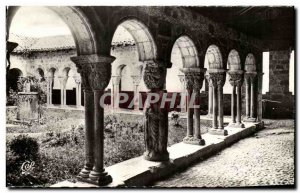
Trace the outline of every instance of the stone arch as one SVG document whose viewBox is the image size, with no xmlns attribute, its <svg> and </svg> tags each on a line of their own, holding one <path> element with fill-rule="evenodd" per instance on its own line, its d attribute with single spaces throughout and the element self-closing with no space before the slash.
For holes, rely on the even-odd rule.
<svg viewBox="0 0 300 193">
<path fill-rule="evenodd" d="M 239 55 L 238 51 L 234 49 L 232 49 L 229 53 L 228 57 L 227 64 L 229 70 L 240 70 L 242 69 L 240 56 Z"/>
<path fill-rule="evenodd" d="M 172 49 L 172 50 L 177 47 L 180 51 L 183 62 L 183 67 L 186 68 L 198 67 L 199 66 L 199 62 L 198 53 L 197 49 L 192 39 L 190 38 L 186 35 L 182 35 L 176 40 Z"/>
<path fill-rule="evenodd" d="M 39 80 L 41 81 L 45 81 L 45 73 L 43 69 L 44 68 L 38 67 L 36 70 L 36 74 Z"/>
<path fill-rule="evenodd" d="M 223 61 L 221 52 L 219 48 L 219 47 L 214 44 L 211 44 L 207 49 L 205 56 L 205 61 L 206 59 L 207 61 L 209 69 L 223 69 Z M 204 62 L 205 63 L 206 61 Z"/>
<path fill-rule="evenodd" d="M 84 14 L 79 8 L 71 6 L 47 6 L 45 7 L 49 9 L 56 13 L 66 24 L 69 28 L 71 32 L 74 39 L 77 50 L 77 55 L 80 55 L 93 54 L 97 53 L 97 43 L 95 35 L 87 17 Z M 7 12 L 7 38 L 8 40 L 10 26 L 14 16 L 20 7 L 21 6 L 9 6 Z"/>
<path fill-rule="evenodd" d="M 50 67 L 47 72 L 48 74 L 48 76 L 53 77 L 56 75 L 54 74 L 58 72 L 58 69 L 55 67 Z"/>
<path fill-rule="evenodd" d="M 8 92 L 10 88 L 15 91 L 18 91 L 18 81 L 19 77 L 22 77 L 23 76 L 23 72 L 18 68 L 12 68 L 8 71 L 7 80 L 7 92 Z"/>
<path fill-rule="evenodd" d="M 71 69 L 70 67 L 66 67 L 62 70 L 62 74 L 60 74 L 64 77 L 70 76 L 69 75 L 69 73 Z"/>
<path fill-rule="evenodd" d="M 116 74 L 117 76 L 121 76 L 122 72 L 122 71 L 126 66 L 126 64 L 123 64 L 119 65 L 116 69 Z"/>
<path fill-rule="evenodd" d="M 114 30 L 115 33 L 117 29 L 120 26 L 124 27 L 131 35 L 135 42 L 137 47 L 139 57 L 139 61 L 143 61 L 152 60 L 156 59 L 157 55 L 157 50 L 155 42 L 151 33 L 147 26 L 142 22 L 135 18 L 129 17 L 131 18 L 123 18 L 116 26 Z"/>
<path fill-rule="evenodd" d="M 248 72 L 256 72 L 256 61 L 254 55 L 251 53 L 250 53 L 246 56 L 245 63 L 245 71 Z"/>
</svg>

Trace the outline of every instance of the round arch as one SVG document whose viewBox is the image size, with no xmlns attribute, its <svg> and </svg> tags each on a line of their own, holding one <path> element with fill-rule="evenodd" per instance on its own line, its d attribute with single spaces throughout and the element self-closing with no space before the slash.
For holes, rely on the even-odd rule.
<svg viewBox="0 0 300 193">
<path fill-rule="evenodd" d="M 213 44 L 208 47 L 205 55 L 205 59 L 204 63 L 208 64 L 203 66 L 208 66 L 209 69 L 223 69 L 223 64 L 222 55 L 220 50 L 219 47 Z"/>
<path fill-rule="evenodd" d="M 245 63 L 245 71 L 248 72 L 256 72 L 256 61 L 254 55 L 251 53 L 250 53 L 246 56 Z"/>
<path fill-rule="evenodd" d="M 127 30 L 130 34 L 134 40 L 137 47 L 138 54 L 139 58 L 139 61 L 143 61 L 152 60 L 156 59 L 157 55 L 157 50 L 155 42 L 152 35 L 149 30 L 147 26 L 140 21 L 135 18 L 125 18 L 127 19 L 122 19 L 116 26 L 113 34 L 115 33 L 120 26 Z M 114 35 L 112 37 L 112 41 L 113 39 Z"/>
<path fill-rule="evenodd" d="M 199 62 L 198 53 L 197 49 L 192 39 L 185 35 L 181 36 L 176 40 L 174 44 L 171 52 L 173 52 L 173 49 L 177 49 L 178 48 L 180 52 L 184 68 L 198 67 L 199 66 Z"/>
<path fill-rule="evenodd" d="M 227 61 L 227 65 L 229 70 L 241 70 L 242 68 L 241 64 L 241 60 L 238 52 L 234 49 L 232 49 L 229 53 Z"/>
<path fill-rule="evenodd" d="M 74 39 L 77 50 L 77 55 L 80 55 L 93 54 L 97 53 L 97 42 L 91 26 L 86 16 L 81 12 L 79 8 L 71 6 L 47 6 L 45 7 L 56 13 L 66 24 L 69 28 L 71 32 Z M 8 39 L 10 27 L 10 26 L 17 11 L 22 7 L 18 6 L 9 6 L 7 12 L 7 39 Z"/>
</svg>

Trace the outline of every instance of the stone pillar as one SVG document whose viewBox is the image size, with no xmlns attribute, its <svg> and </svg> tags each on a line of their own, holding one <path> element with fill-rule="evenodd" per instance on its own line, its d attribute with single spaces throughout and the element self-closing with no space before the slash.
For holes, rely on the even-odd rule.
<svg viewBox="0 0 300 193">
<path fill-rule="evenodd" d="M 65 77 L 58 77 L 60 82 L 61 92 L 61 107 L 65 107 L 66 105 L 66 85 L 68 78 L 68 76 L 63 76 Z"/>
<path fill-rule="evenodd" d="M 88 137 L 86 133 L 86 137 L 89 140 L 93 139 L 93 145 L 88 148 L 93 148 L 93 168 L 91 172 L 89 169 L 89 174 L 88 178 L 84 177 L 80 176 L 79 179 L 98 185 L 102 186 L 112 182 L 112 177 L 106 173 L 103 164 L 104 150 L 104 113 L 103 106 L 101 106 L 100 101 L 102 95 L 105 89 L 109 83 L 111 74 L 111 64 L 115 58 L 114 57 L 110 57 L 100 56 L 95 54 L 93 55 L 85 55 L 71 58 L 74 63 L 80 68 L 79 73 L 84 74 L 83 78 L 85 83 L 91 87 L 93 94 L 89 92 L 89 95 L 84 98 L 87 103 L 88 98 L 94 98 L 92 105 L 89 100 L 90 105 L 84 105 L 86 109 L 89 106 L 93 106 L 94 108 L 93 116 L 94 126 L 93 130 L 88 134 L 94 134 Z M 91 157 L 87 158 L 85 159 L 90 161 Z M 91 117 L 91 114 L 87 115 Z M 87 94 L 87 92 L 84 93 Z"/>
<path fill-rule="evenodd" d="M 200 145 L 205 145 L 205 143 L 204 138 L 203 140 L 201 136 L 200 123 L 200 91 L 203 84 L 204 76 L 206 69 L 194 68 L 181 68 L 183 69 L 179 69 L 184 73 L 185 77 L 186 87 L 186 91 L 188 95 L 187 106 L 188 113 L 187 116 L 187 135 L 184 139 L 183 141 L 184 143 Z"/>
<path fill-rule="evenodd" d="M 76 84 L 76 106 L 77 108 L 81 108 L 82 107 L 81 104 L 81 77 L 79 76 L 75 76 L 73 77 Z"/>
<path fill-rule="evenodd" d="M 161 106 L 161 103 L 163 96 L 166 92 L 164 89 L 166 78 L 166 69 L 167 65 L 164 63 L 159 61 L 146 61 L 145 64 L 143 76 L 144 82 L 149 91 L 147 94 L 147 100 L 146 104 L 150 105 L 145 106 L 144 113 L 145 111 L 144 118 L 145 144 L 146 152 L 145 150 L 144 157 L 145 159 L 151 161 L 165 161 L 169 160 L 169 154 L 167 150 L 168 132 L 168 110 L 163 106 Z M 149 104 L 149 95 L 159 95 L 159 102 Z"/>
<path fill-rule="evenodd" d="M 52 95 L 53 87 L 54 77 L 53 75 L 50 79 L 49 84 L 49 105 L 52 106 L 53 105 L 52 100 Z"/>
<path fill-rule="evenodd" d="M 136 100 L 134 100 L 134 110 L 139 111 L 139 108 L 140 104 L 139 106 L 140 101 L 139 94 L 139 90 L 138 88 L 142 77 L 139 75 L 134 75 L 136 76 L 131 76 L 133 80 L 134 90 L 134 99 L 138 99 Z"/>
<path fill-rule="evenodd" d="M 207 74 L 205 76 L 208 83 L 209 90 L 208 93 L 208 112 L 207 116 L 210 117 L 214 116 L 213 115 L 213 86 L 211 81 L 209 77 L 209 73 L 205 73 Z"/>
<path fill-rule="evenodd" d="M 247 83 L 246 84 L 246 117 L 244 120 L 244 122 L 254 122 L 256 121 L 255 106 L 256 106 L 255 101 L 256 96 L 255 87 L 256 75 L 258 74 L 255 72 L 246 72 L 245 75 L 245 80 L 249 82 Z"/>
<path fill-rule="evenodd" d="M 213 90 L 214 99 L 213 103 L 214 109 L 213 123 L 213 127 L 209 132 L 210 134 L 219 135 L 228 135 L 228 134 L 227 130 L 224 129 L 223 120 L 224 119 L 223 114 L 223 87 L 225 83 L 226 75 L 226 70 L 222 69 L 209 69 L 208 72 L 210 77 L 210 81 L 212 81 L 212 83 L 214 91 Z M 218 121 L 218 123 L 218 127 L 216 129 L 216 125 Z M 217 110 L 218 112 L 218 117 L 217 116 Z M 216 120 L 218 118 L 218 120 L 217 122 Z"/>
<path fill-rule="evenodd" d="M 240 128 L 244 128 L 244 124 L 241 123 L 241 87 L 243 80 L 243 71 L 241 70 L 230 70 L 229 72 L 228 70 L 229 78 L 230 78 L 229 81 L 233 88 L 232 94 L 231 109 L 232 117 L 232 121 L 229 125 L 229 127 Z"/>
<path fill-rule="evenodd" d="M 257 76 L 257 88 L 258 86 L 257 90 L 258 94 L 257 95 L 257 121 L 260 122 L 262 121 L 262 86 L 263 74 L 265 73 L 258 73 Z"/>
<path fill-rule="evenodd" d="M 182 105 L 181 108 L 181 113 L 185 113 L 187 109 L 186 95 L 185 88 L 186 87 L 185 80 L 185 76 L 183 75 L 178 75 L 179 79 L 181 83 L 181 97 L 184 97 L 184 99 L 181 98 L 181 101 L 185 100 L 183 101 L 185 101 L 184 104 L 179 104 Z"/>
<path fill-rule="evenodd" d="M 121 76 L 112 76 L 112 83 L 111 104 L 112 110 L 120 108 L 119 107 L 119 89 L 121 78 Z"/>
<path fill-rule="evenodd" d="M 46 77 L 46 85 L 47 83 L 46 88 L 47 86 L 46 90 L 47 88 L 46 92 L 47 98 L 47 102 L 46 103 L 48 107 L 50 103 L 50 77 Z"/>
<path fill-rule="evenodd" d="M 79 74 L 80 72 L 82 84 L 82 88 L 84 92 L 84 103 L 85 125 L 85 164 L 83 169 L 82 169 L 77 177 L 78 179 L 83 181 L 87 181 L 90 173 L 93 168 L 94 164 L 94 110 L 94 100 L 93 91 L 92 91 L 88 81 L 88 76 L 90 73 L 90 68 L 88 67 L 88 63 L 80 57 L 71 57 L 71 60 L 76 64 L 78 71 Z"/>
</svg>

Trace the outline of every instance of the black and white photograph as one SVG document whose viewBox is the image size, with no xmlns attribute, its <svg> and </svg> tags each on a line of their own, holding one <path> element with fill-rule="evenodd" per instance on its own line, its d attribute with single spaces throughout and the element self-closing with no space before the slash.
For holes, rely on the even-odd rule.
<svg viewBox="0 0 300 193">
<path fill-rule="evenodd" d="M 4 32 L 3 61 L 6 65 L 2 69 L 4 78 L 1 87 L 3 95 L 3 133 L 5 165 L 3 170 L 6 189 L 34 188 L 61 189 L 183 189 L 220 189 L 235 188 L 242 189 L 257 188 L 272 189 L 277 188 L 296 189 L 296 37 L 297 7 L 290 5 L 272 5 L 270 1 L 268 6 L 230 5 L 211 6 L 195 5 L 126 5 L 64 5 L 7 5 L 0 7 L 5 14 L 5 23 L 1 24 Z"/>
</svg>

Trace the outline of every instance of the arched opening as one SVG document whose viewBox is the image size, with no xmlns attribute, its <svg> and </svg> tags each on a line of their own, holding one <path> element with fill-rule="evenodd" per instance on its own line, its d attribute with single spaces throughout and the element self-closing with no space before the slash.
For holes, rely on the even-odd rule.
<svg viewBox="0 0 300 193">
<path fill-rule="evenodd" d="M 37 71 L 37 79 L 41 82 L 45 81 L 45 79 L 44 70 L 40 68 L 37 68 L 36 73 Z"/>
<path fill-rule="evenodd" d="M 130 102 L 122 105 L 116 104 L 112 101 L 114 97 L 119 97 L 118 92 L 123 92 L 127 93 L 129 97 L 129 101 L 140 94 L 143 95 L 141 99 L 144 104 L 146 97 L 147 88 L 144 84 L 142 77 L 143 61 L 152 60 L 156 59 L 156 46 L 152 37 L 149 31 L 145 25 L 139 21 L 135 19 L 127 19 L 119 24 L 116 28 L 112 40 L 111 51 L 111 55 L 116 58 L 112 65 L 112 79 L 110 83 L 109 88 L 111 88 L 113 97 L 111 101 L 113 108 L 121 107 L 125 109 L 130 109 L 135 108 L 135 110 L 139 110 L 138 106 L 130 107 Z"/>
<path fill-rule="evenodd" d="M 16 92 L 18 91 L 18 81 L 21 76 L 23 76 L 23 72 L 19 69 L 17 68 L 13 68 L 9 70 L 7 78 L 7 91 L 8 93 L 10 89 L 11 89 Z"/>
<path fill-rule="evenodd" d="M 251 53 L 249 53 L 246 58 L 245 63 L 245 71 L 248 72 L 256 72 L 256 67 L 255 58 L 253 54 Z"/>
<path fill-rule="evenodd" d="M 202 109 L 207 111 L 207 116 L 211 118 L 212 117 L 213 109 L 213 90 L 212 85 L 209 80 L 209 75 L 208 71 L 212 69 L 224 69 L 223 65 L 222 56 L 222 55 L 218 46 L 214 45 L 210 45 L 207 49 L 204 60 L 204 68 L 208 69 L 205 75 L 205 86 L 202 87 L 201 92 L 204 92 L 206 97 L 207 97 L 207 100 L 202 100 L 203 102 L 201 103 L 204 108 L 205 109 Z"/>
<path fill-rule="evenodd" d="M 182 95 L 185 91 L 185 86 L 184 75 L 180 69 L 183 68 L 195 68 L 199 66 L 198 52 L 192 40 L 187 36 L 185 35 L 180 37 L 175 41 L 171 53 L 171 58 L 172 68 L 168 68 L 167 70 L 166 83 L 166 88 L 169 93 L 177 93 L 176 101 L 175 103 L 175 107 L 177 107 L 180 103 L 181 99 L 181 95 L 178 94 L 182 93 Z M 182 107 L 181 109 L 170 109 L 172 110 L 184 112 L 186 111 L 186 107 Z"/>
<path fill-rule="evenodd" d="M 224 111 L 224 115 L 231 115 L 231 100 L 232 90 L 232 86 L 229 81 L 230 77 L 227 73 L 225 83 L 223 87 L 223 93 Z M 227 60 L 227 68 L 229 71 L 233 71 L 240 70 L 242 69 L 240 57 L 238 52 L 234 49 L 233 49 L 229 52 Z"/>
<path fill-rule="evenodd" d="M 12 66 L 17 65 L 19 60 L 23 60 L 22 64 L 27 71 L 31 71 L 31 69 L 35 68 L 36 62 L 43 67 L 37 69 L 37 75 L 44 80 L 48 78 L 43 75 L 42 69 L 50 69 L 53 65 L 57 69 L 53 78 L 53 82 L 51 86 L 52 90 L 53 104 L 61 104 L 61 98 L 60 100 L 61 91 L 59 77 L 63 75 L 63 66 L 70 66 L 71 70 L 76 72 L 75 64 L 70 59 L 70 57 L 83 54 L 91 54 L 96 53 L 96 42 L 89 23 L 79 9 L 74 7 L 33 7 L 28 6 L 24 7 L 9 7 L 7 20 L 9 41 L 16 42 L 20 45 L 15 49 L 18 54 L 18 60 L 13 60 Z M 73 101 L 76 85 L 74 82 L 73 77 L 69 77 L 67 81 L 66 95 L 68 95 L 66 104 L 75 105 Z"/>
</svg>

